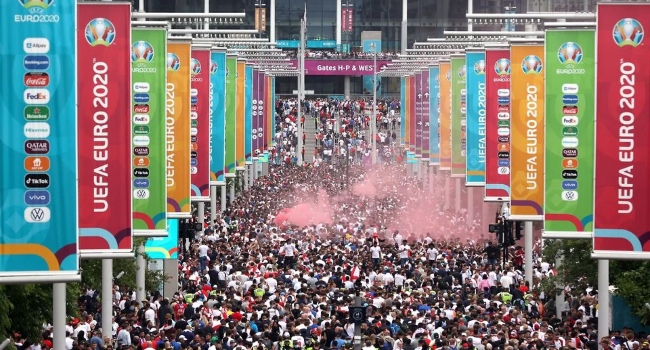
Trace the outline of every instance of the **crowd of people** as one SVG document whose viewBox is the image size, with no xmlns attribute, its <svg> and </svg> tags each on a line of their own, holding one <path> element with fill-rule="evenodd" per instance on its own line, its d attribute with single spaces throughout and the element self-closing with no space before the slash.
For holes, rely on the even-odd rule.
<svg viewBox="0 0 650 350">
<path fill-rule="evenodd" d="M 308 59 L 374 59 L 374 53 L 364 52 L 339 52 L 332 50 L 318 50 L 308 49 L 305 53 L 305 58 Z M 398 58 L 397 53 L 393 52 L 378 52 L 377 55 L 377 60 L 389 60 Z M 289 58 L 297 58 L 297 51 L 288 51 Z"/>
</svg>

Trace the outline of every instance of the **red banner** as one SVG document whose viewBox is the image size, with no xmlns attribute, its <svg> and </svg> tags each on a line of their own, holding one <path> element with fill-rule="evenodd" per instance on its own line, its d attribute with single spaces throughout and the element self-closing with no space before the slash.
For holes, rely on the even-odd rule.
<svg viewBox="0 0 650 350">
<path fill-rule="evenodd" d="M 191 153 L 191 191 L 192 200 L 201 200 L 205 201 L 209 200 L 210 194 L 209 182 L 210 178 L 210 166 L 209 162 L 210 156 L 210 105 L 209 101 L 210 85 L 210 50 L 192 50 L 192 56 L 190 69 L 191 75 Z"/>
<path fill-rule="evenodd" d="M 346 7 L 342 7 L 341 14 L 341 29 L 343 32 L 347 32 L 348 30 L 347 20 L 348 16 L 348 8 Z"/>
<path fill-rule="evenodd" d="M 354 8 L 351 6 L 349 6 L 347 12 L 347 31 L 349 32 L 353 32 L 354 30 L 353 26 L 354 24 Z"/>
<path fill-rule="evenodd" d="M 510 197 L 510 151 L 509 147 L 510 141 L 510 75 L 511 69 L 509 49 L 487 49 L 486 54 L 486 101 L 485 105 L 486 113 L 486 125 L 485 196 L 485 201 L 508 201 Z"/>
<path fill-rule="evenodd" d="M 274 120 L 274 116 L 270 116 L 271 110 L 275 111 L 275 105 L 270 98 L 270 76 L 264 74 L 264 92 L 263 96 L 264 106 L 263 131 L 263 149 L 260 151 L 268 150 L 270 141 L 269 138 L 269 121 Z"/>
<path fill-rule="evenodd" d="M 78 7 L 78 40 L 77 73 L 78 95 L 78 127 L 79 205 L 80 249 L 83 257 L 96 257 L 102 254 L 113 254 L 119 251 L 126 253 L 132 252 L 131 133 L 131 78 L 131 9 L 129 4 L 119 3 L 80 3 Z"/>
<path fill-rule="evenodd" d="M 644 28 L 650 28 L 650 4 L 613 4 L 599 4 L 597 23 L 597 86 L 596 111 L 597 115 L 594 232 L 594 254 L 612 255 L 608 258 L 624 259 L 634 254 L 650 255 L 650 202 L 648 198 L 650 168 L 650 146 L 646 131 L 650 129 L 650 92 L 646 83 L 650 78 L 650 67 L 647 63 L 647 58 L 650 54 L 650 47 L 644 42 Z M 562 88 L 564 93 L 577 94 L 578 85 L 566 84 Z"/>
</svg>

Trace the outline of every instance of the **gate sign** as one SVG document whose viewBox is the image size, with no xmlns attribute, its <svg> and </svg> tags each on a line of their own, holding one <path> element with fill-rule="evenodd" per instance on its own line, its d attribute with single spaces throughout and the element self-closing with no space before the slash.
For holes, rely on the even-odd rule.
<svg viewBox="0 0 650 350">
<path fill-rule="evenodd" d="M 650 66 L 647 62 L 650 50 L 644 36 L 644 28 L 650 28 L 650 6 L 646 4 L 619 4 L 599 4 L 597 23 L 597 54 L 596 143 L 595 203 L 594 234 L 594 255 L 598 257 L 624 259 L 634 255 L 640 255 L 646 258 L 650 257 L 650 202 L 647 195 L 650 190 L 649 173 L 650 144 L 646 130 L 650 129 L 650 95 L 647 82 L 650 78 Z"/>
</svg>

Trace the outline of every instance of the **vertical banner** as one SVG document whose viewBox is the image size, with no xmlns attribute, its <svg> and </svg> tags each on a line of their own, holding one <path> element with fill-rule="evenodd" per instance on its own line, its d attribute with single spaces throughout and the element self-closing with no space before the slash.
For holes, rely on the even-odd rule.
<svg viewBox="0 0 650 350">
<path fill-rule="evenodd" d="M 348 18 L 348 10 L 347 6 L 342 6 L 341 9 L 341 29 L 344 33 L 348 31 L 347 16 Z"/>
<path fill-rule="evenodd" d="M 363 75 L 362 79 L 363 81 L 363 93 L 372 96 L 374 91 L 376 91 L 377 96 L 381 96 L 381 77 L 377 77 L 373 74 L 374 75 Z M 370 54 L 370 57 L 375 54 L 378 54 L 382 52 L 382 43 L 381 39 L 363 39 L 361 45 L 362 43 L 362 49 L 364 53 Z M 379 70 L 375 71 L 376 67 L 373 65 L 373 73 L 379 73 Z M 348 10 L 352 13 L 352 8 Z M 375 78 L 378 80 L 375 83 Z"/>
<path fill-rule="evenodd" d="M 131 6 L 127 3 L 80 3 L 78 7 L 77 27 L 84 29 L 77 31 L 78 54 L 77 61 L 78 125 L 78 163 L 84 165 L 78 168 L 79 184 L 79 248 L 83 258 L 113 257 L 120 253 L 132 258 L 132 231 L 133 217 L 132 213 L 131 164 L 131 121 L 124 116 L 130 116 L 131 106 L 131 63 L 129 58 L 131 50 Z M 148 95 L 148 86 L 137 84 L 135 89 Z M 134 191 L 149 191 L 146 189 L 138 189 Z M 47 72 L 39 77 L 46 78 Z"/>
<path fill-rule="evenodd" d="M 165 236 L 167 221 L 167 182 L 165 174 L 167 169 L 166 138 L 166 83 L 167 33 L 166 29 L 139 28 L 132 30 L 131 62 L 133 91 L 132 104 L 132 119 L 133 127 L 132 136 L 133 184 L 133 222 L 134 236 Z M 149 136 L 149 144 L 145 146 L 137 142 L 136 136 Z"/>
<path fill-rule="evenodd" d="M 191 109 L 190 113 L 191 125 L 190 133 L 191 151 L 191 158 L 190 162 L 191 170 L 191 200 L 196 201 L 210 201 L 210 136 L 211 132 L 210 117 L 211 111 L 210 102 L 211 98 L 210 91 L 210 79 L 211 53 L 209 49 L 194 49 L 191 53 L 192 56 L 190 68 L 191 76 Z"/>
<path fill-rule="evenodd" d="M 413 96 L 415 121 L 414 125 L 415 129 L 415 152 L 417 157 L 420 157 L 422 153 L 422 135 L 423 131 L 422 114 L 422 92 L 421 87 L 422 77 L 421 72 L 417 71 L 414 75 L 412 80 L 414 89 Z"/>
<path fill-rule="evenodd" d="M 235 128 L 236 132 L 236 170 L 244 171 L 245 162 L 245 111 L 245 94 L 246 90 L 245 83 L 245 71 L 246 61 L 242 58 L 238 58 L 236 61 L 236 86 L 237 84 L 236 93 L 236 124 Z"/>
<path fill-rule="evenodd" d="M 263 133 L 261 127 L 263 124 L 263 119 L 264 102 L 262 98 L 264 85 L 263 84 L 263 74 L 259 70 L 255 69 L 253 75 L 253 106 L 252 117 L 253 121 L 252 126 L 252 142 L 253 156 L 256 157 L 260 155 L 262 150 L 261 144 Z"/>
<path fill-rule="evenodd" d="M 439 116 L 440 106 L 440 69 L 438 65 L 434 65 L 429 67 L 428 79 L 429 83 L 429 128 L 430 132 L 429 147 L 429 160 L 430 164 L 438 166 L 440 163 L 440 120 Z"/>
<path fill-rule="evenodd" d="M 598 4 L 597 33 L 597 105 L 595 198 L 594 241 L 594 253 L 607 258 L 626 259 L 633 255 L 647 259 L 650 255 L 650 219 L 648 169 L 649 147 L 647 131 L 650 127 L 650 95 L 647 83 L 650 78 L 650 67 L 647 62 L 650 53 L 650 49 L 644 41 L 644 28 L 650 28 L 650 6 L 646 4 L 618 4 Z M 580 111 L 577 116 L 581 134 L 583 126 L 583 115 Z M 579 171 L 582 175 L 582 160 Z"/>
<path fill-rule="evenodd" d="M 169 219 L 167 222 L 167 229 L 168 235 L 165 237 L 161 237 L 151 238 L 146 241 L 144 248 L 149 259 L 178 259 L 179 225 L 179 219 Z"/>
<path fill-rule="evenodd" d="M 400 141 L 403 146 L 405 143 L 407 130 L 406 117 L 406 107 L 407 103 L 406 99 L 407 89 L 407 77 L 401 77 L 400 80 L 400 126 L 401 124 L 400 131 Z"/>
<path fill-rule="evenodd" d="M 78 281 L 79 265 L 78 244 L 77 139 L 76 32 L 76 1 L 58 1 L 55 7 L 51 1 L 0 1 L 0 59 L 3 69 L 3 78 L 0 82 L 0 121 L 2 137 L 0 155 L 3 169 L 0 179 L 2 202 L 0 213 L 0 283 L 14 282 L 21 283 Z"/>
<path fill-rule="evenodd" d="M 562 30 L 547 30 L 545 44 L 546 117 L 545 124 L 545 142 L 544 229 L 543 234 L 575 236 L 585 232 L 591 238 L 593 218 L 593 193 L 595 113 L 594 105 L 595 97 L 595 30 Z M 581 175 L 570 178 L 565 177 L 577 174 L 578 170 Z M 583 180 L 583 186 L 579 186 L 579 180 Z M 571 114 L 564 113 L 573 111 L 577 113 Z"/>
<path fill-rule="evenodd" d="M 191 131 L 191 106 L 199 98 L 191 95 L 191 75 L 190 71 L 191 63 L 191 41 L 183 39 L 169 40 L 167 58 L 167 101 L 166 135 L 167 165 L 166 169 L 167 185 L 167 217 L 172 218 L 191 218 L 191 149 L 190 135 Z"/>
<path fill-rule="evenodd" d="M 537 44 L 512 44 L 511 49 L 511 59 L 515 65 L 512 71 L 510 86 L 512 113 L 510 129 L 511 179 L 510 216 L 511 220 L 524 220 L 539 221 L 543 220 L 544 178 L 544 134 L 545 90 L 543 68 L 544 46 Z"/>
<path fill-rule="evenodd" d="M 261 117 L 260 126 L 262 130 L 261 132 L 262 134 L 258 136 L 261 137 L 259 148 L 260 152 L 263 152 L 267 150 L 268 128 L 269 116 L 275 106 L 270 103 L 268 95 L 270 91 L 268 86 L 268 82 L 269 78 L 267 74 L 261 72 L 261 83 L 263 91 L 262 96 L 263 107 L 262 110 L 263 115 Z"/>
<path fill-rule="evenodd" d="M 452 55 L 451 60 L 451 162 L 452 164 L 451 177 L 460 177 L 465 178 L 466 148 L 466 127 L 467 103 L 466 80 L 467 71 L 465 61 L 465 55 Z"/>
<path fill-rule="evenodd" d="M 210 185 L 224 185 L 225 153 L 225 125 L 226 109 L 225 105 L 226 83 L 226 55 L 225 50 L 214 50 L 211 52 L 210 73 L 210 100 L 211 118 L 210 122 L 211 126 L 210 151 Z"/>
<path fill-rule="evenodd" d="M 404 141 L 405 148 L 410 151 L 411 134 L 412 130 L 410 120 L 411 122 L 411 95 L 410 91 L 411 89 L 410 76 L 405 76 L 405 102 L 403 107 L 404 113 L 404 122 L 401 128 L 405 130 Z"/>
<path fill-rule="evenodd" d="M 511 73 L 510 50 L 505 48 L 488 48 L 485 53 L 486 61 L 486 100 L 485 105 L 486 129 L 485 144 L 486 148 L 485 161 L 485 201 L 510 201 L 510 77 Z"/>
<path fill-rule="evenodd" d="M 253 130 L 252 126 L 253 98 L 253 74 L 254 76 L 253 67 L 251 64 L 246 64 L 245 69 L 245 127 L 244 134 L 245 142 L 244 149 L 245 157 L 246 161 L 251 161 L 252 153 L 252 134 Z"/>
<path fill-rule="evenodd" d="M 412 74 L 409 79 L 409 121 L 410 135 L 409 150 L 415 154 L 417 150 L 418 132 L 417 126 L 418 118 L 416 104 L 417 100 L 416 81 L 416 75 Z"/>
<path fill-rule="evenodd" d="M 467 146 L 466 169 L 466 186 L 484 186 L 485 182 L 486 124 L 486 114 L 485 53 L 483 50 L 468 50 L 466 52 L 466 57 L 468 70 L 467 75 Z"/>
<path fill-rule="evenodd" d="M 451 171 L 451 77 L 452 73 L 451 62 L 448 60 L 441 60 L 439 63 L 440 74 L 439 85 L 439 100 L 440 106 L 439 110 L 440 130 L 440 165 L 439 170 Z"/>
<path fill-rule="evenodd" d="M 271 76 L 270 82 L 269 87 L 270 85 L 270 103 L 274 106 L 276 102 L 276 91 L 275 84 L 276 80 L 275 76 Z M 275 132 L 275 114 L 273 110 L 270 114 L 270 118 L 269 133 L 270 137 L 269 140 L 269 144 L 268 148 L 272 146 L 272 139 Z"/>
<path fill-rule="evenodd" d="M 227 173 L 226 177 L 234 177 L 236 169 L 236 130 L 237 114 L 236 116 L 237 102 L 236 94 L 237 92 L 237 83 L 236 79 L 237 67 L 237 59 L 235 54 L 226 54 L 226 91 L 225 108 L 226 112 L 225 127 L 225 164 L 227 168 L 223 170 Z"/>
<path fill-rule="evenodd" d="M 265 73 L 265 106 L 267 106 L 266 113 L 264 119 L 264 139 L 263 143 L 266 151 L 272 147 L 272 142 L 274 130 L 275 130 L 273 122 L 275 118 L 275 103 L 272 97 L 272 89 L 271 85 L 272 81 L 271 76 Z"/>
<path fill-rule="evenodd" d="M 422 95 L 421 120 L 423 125 L 422 134 L 422 159 L 428 162 L 430 155 L 429 148 L 430 142 L 430 110 L 430 97 L 429 90 L 430 84 L 429 80 L 430 78 L 429 71 L 428 67 L 424 67 L 421 73 L 421 91 Z"/>
</svg>

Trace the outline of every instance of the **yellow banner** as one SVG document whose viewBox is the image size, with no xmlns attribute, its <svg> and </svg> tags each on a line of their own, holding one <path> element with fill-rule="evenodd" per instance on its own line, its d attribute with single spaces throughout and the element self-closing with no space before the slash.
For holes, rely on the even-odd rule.
<svg viewBox="0 0 650 350">
<path fill-rule="evenodd" d="M 411 99 L 410 98 L 410 81 L 411 77 L 406 75 L 405 80 L 405 106 L 402 106 L 404 110 L 405 116 L 405 125 L 401 126 L 405 129 L 405 138 L 403 141 L 406 149 L 410 149 L 410 125 L 411 117 L 410 112 L 411 114 L 410 103 Z"/>
<path fill-rule="evenodd" d="M 511 46 L 511 60 L 512 64 L 511 81 L 511 120 L 510 131 L 511 203 L 510 214 L 512 220 L 543 220 L 544 178 L 544 118 L 545 108 L 544 61 L 544 45 L 539 45 L 520 44 Z"/>
<path fill-rule="evenodd" d="M 451 61 L 440 61 L 439 85 L 440 93 L 439 102 L 440 108 L 439 112 L 440 126 L 440 163 L 439 170 L 451 170 Z M 435 108 L 433 105 L 431 108 Z"/>
<path fill-rule="evenodd" d="M 245 68 L 246 62 L 243 60 L 237 59 L 236 86 L 237 84 L 236 93 L 236 151 L 237 167 L 245 167 L 246 158 L 245 157 Z"/>
<path fill-rule="evenodd" d="M 167 206 L 168 218 L 191 218 L 191 205 L 190 201 L 191 193 L 190 157 L 191 153 L 190 127 L 191 121 L 190 115 L 191 97 L 190 67 L 191 61 L 191 41 L 183 40 L 169 40 L 168 45 L 167 68 L 166 123 L 166 140 L 167 162 L 166 174 L 167 182 Z"/>
</svg>

